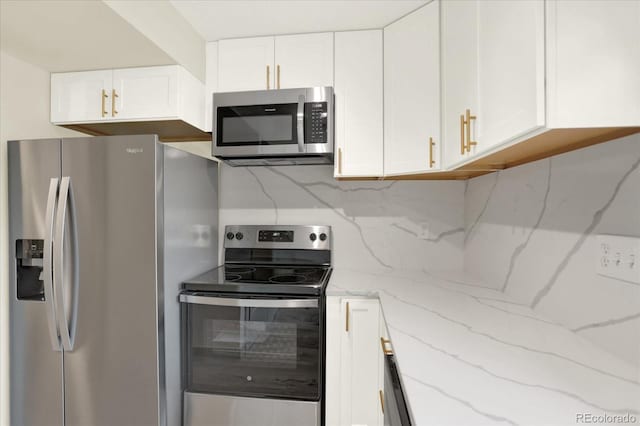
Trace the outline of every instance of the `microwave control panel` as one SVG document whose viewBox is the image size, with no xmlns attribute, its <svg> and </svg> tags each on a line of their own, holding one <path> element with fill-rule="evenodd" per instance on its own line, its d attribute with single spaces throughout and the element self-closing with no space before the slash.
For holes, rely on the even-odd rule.
<svg viewBox="0 0 640 426">
<path fill-rule="evenodd" d="M 327 133 L 328 125 L 328 106 L 327 102 L 309 102 L 304 105 L 305 111 L 305 143 L 327 143 L 328 141 Z"/>
</svg>

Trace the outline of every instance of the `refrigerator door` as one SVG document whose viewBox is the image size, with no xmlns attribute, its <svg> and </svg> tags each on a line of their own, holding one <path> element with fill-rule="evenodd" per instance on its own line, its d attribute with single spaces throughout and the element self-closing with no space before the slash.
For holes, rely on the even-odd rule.
<svg viewBox="0 0 640 426">
<path fill-rule="evenodd" d="M 161 162 L 155 136 L 123 136 L 68 139 L 62 139 L 62 182 L 68 178 L 68 212 L 65 216 L 63 250 L 64 259 L 56 258 L 53 263 L 64 265 L 61 280 L 65 297 L 62 304 L 65 314 L 61 332 L 65 346 L 64 380 L 66 426 L 159 425 L 162 417 L 159 390 L 163 385 L 163 377 L 159 372 L 159 343 L 160 337 L 158 307 L 163 295 L 158 281 L 157 242 L 158 201 L 156 182 L 161 182 Z M 64 188 L 61 182 L 61 203 Z M 78 278 L 75 286 L 74 273 Z M 75 239 L 72 229 L 75 225 Z"/>
<path fill-rule="evenodd" d="M 55 319 L 51 264 L 53 223 L 59 184 L 61 161 L 61 140 L 12 141 L 8 142 L 9 199 L 9 242 L 10 364 L 10 385 L 11 425 L 22 426 L 63 426 L 63 358 Z"/>
</svg>

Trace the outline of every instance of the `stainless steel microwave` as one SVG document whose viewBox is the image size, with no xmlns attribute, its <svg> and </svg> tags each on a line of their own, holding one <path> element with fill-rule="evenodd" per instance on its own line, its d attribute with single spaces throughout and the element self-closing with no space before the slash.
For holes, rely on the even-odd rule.
<svg viewBox="0 0 640 426">
<path fill-rule="evenodd" d="M 334 96 L 332 87 L 307 88 L 213 93 L 213 104 L 212 155 L 234 166 L 306 164 L 332 164 L 334 149 Z"/>
</svg>

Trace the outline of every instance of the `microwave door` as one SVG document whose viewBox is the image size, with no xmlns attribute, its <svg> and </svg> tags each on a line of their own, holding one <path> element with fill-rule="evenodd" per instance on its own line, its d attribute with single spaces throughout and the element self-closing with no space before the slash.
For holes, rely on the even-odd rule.
<svg viewBox="0 0 640 426">
<path fill-rule="evenodd" d="M 242 106 L 222 106 L 217 108 L 216 150 L 224 154 L 244 155 L 257 154 L 266 154 L 286 152 L 295 153 L 301 152 L 300 147 L 304 150 L 304 129 L 299 126 L 304 123 L 304 102 L 301 107 L 298 103 L 285 103 L 283 104 L 273 104 Z"/>
</svg>

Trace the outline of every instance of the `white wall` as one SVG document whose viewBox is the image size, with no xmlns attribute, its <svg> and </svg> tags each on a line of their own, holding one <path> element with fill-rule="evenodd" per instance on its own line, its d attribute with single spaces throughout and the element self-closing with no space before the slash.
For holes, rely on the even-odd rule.
<svg viewBox="0 0 640 426">
<path fill-rule="evenodd" d="M 8 388 L 8 285 L 8 254 L 7 158 L 7 140 L 43 138 L 78 135 L 77 132 L 54 126 L 49 123 L 50 88 L 49 73 L 0 51 L 0 425 L 9 425 Z"/>
<path fill-rule="evenodd" d="M 465 266 L 469 273 L 482 279 L 486 284 L 502 290 L 551 319 L 600 345 L 640 368 L 640 285 L 598 275 L 595 269 L 598 248 L 596 237 L 599 233 L 640 237 L 640 133 L 627 137 L 470 180 L 465 195 Z"/>
</svg>

